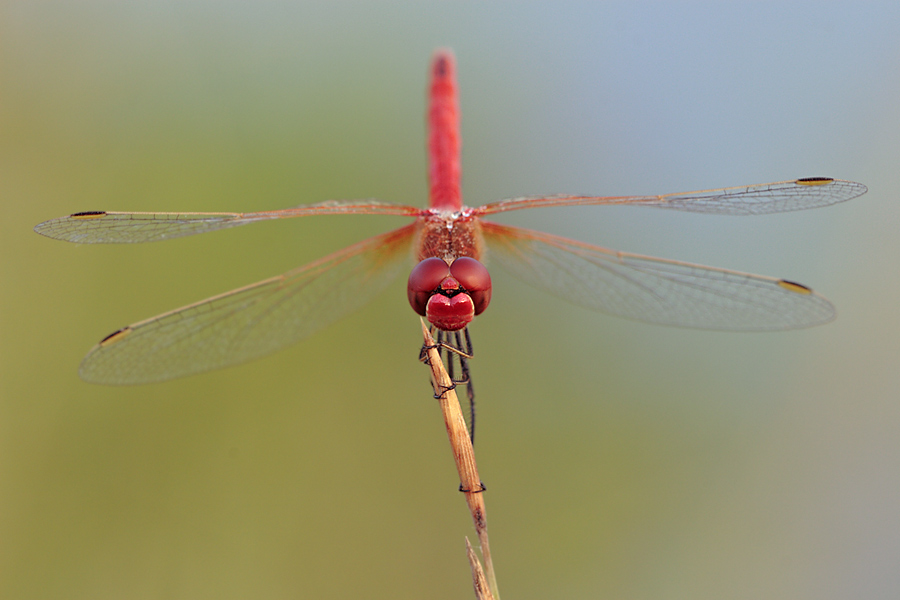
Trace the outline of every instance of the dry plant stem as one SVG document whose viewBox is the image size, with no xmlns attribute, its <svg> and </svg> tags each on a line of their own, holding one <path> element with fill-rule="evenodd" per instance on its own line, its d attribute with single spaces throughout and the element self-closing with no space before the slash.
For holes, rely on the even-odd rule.
<svg viewBox="0 0 900 600">
<path fill-rule="evenodd" d="M 466 541 L 467 554 L 472 572 L 473 584 L 477 600 L 494 600 L 494 596 L 491 591 L 486 581 L 484 572 L 476 554 L 473 549 L 467 536 Z"/>
<path fill-rule="evenodd" d="M 488 581 L 494 597 L 500 599 L 492 563 L 487 530 L 486 515 L 483 493 L 484 489 L 477 471 L 473 447 L 453 384 L 441 360 L 430 332 L 423 319 L 422 327 L 426 351 L 426 362 L 431 368 L 433 385 L 441 408 L 461 483 L 460 489 L 465 495 L 479 540 Z"/>
</svg>

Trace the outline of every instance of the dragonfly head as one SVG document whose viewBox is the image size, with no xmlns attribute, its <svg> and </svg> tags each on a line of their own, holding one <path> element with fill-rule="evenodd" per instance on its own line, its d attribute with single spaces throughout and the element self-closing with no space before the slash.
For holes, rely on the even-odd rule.
<svg viewBox="0 0 900 600">
<path fill-rule="evenodd" d="M 459 257 L 449 264 L 444 260 L 436 257 L 431 257 L 424 260 L 414 267 L 408 281 L 408 298 L 411 306 L 419 314 L 426 317 L 431 324 L 440 329 L 447 331 L 456 331 L 465 328 L 473 319 L 487 308 L 491 297 L 491 280 L 486 268 L 478 260 L 468 257 Z"/>
</svg>

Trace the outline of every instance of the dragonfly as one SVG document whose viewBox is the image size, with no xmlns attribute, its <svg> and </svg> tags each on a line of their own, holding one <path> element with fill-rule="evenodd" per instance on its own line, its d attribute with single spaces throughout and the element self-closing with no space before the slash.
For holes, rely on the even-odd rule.
<svg viewBox="0 0 900 600">
<path fill-rule="evenodd" d="M 439 49 L 431 59 L 427 125 L 429 204 L 424 208 L 369 200 L 331 201 L 263 212 L 79 212 L 36 225 L 36 233 L 74 243 L 136 243 L 166 240 L 270 220 L 312 216 L 360 214 L 410 217 L 409 224 L 364 240 L 288 272 L 128 325 L 104 337 L 84 358 L 78 372 L 85 381 L 107 384 L 139 384 L 163 381 L 246 362 L 289 346 L 362 306 L 412 264 L 407 287 L 408 303 L 437 331 L 441 345 L 464 359 L 471 356 L 467 326 L 488 308 L 492 292 L 491 278 L 483 262 L 487 256 L 530 284 L 585 308 L 635 320 L 675 326 L 725 330 L 782 330 L 822 324 L 835 317 L 833 304 L 810 288 L 793 281 L 608 249 L 542 232 L 495 223 L 484 217 L 521 209 L 603 205 L 643 206 L 722 215 L 756 215 L 826 206 L 859 196 L 868 190 L 861 184 L 822 176 L 746 186 L 651 196 L 585 196 L 573 195 L 518 197 L 469 208 L 463 204 L 460 184 L 461 150 L 456 62 L 451 50 Z"/>
</svg>

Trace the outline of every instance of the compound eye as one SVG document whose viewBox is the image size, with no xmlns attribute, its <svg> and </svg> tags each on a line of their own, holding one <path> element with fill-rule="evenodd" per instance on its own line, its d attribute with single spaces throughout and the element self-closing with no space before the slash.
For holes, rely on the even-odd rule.
<svg viewBox="0 0 900 600">
<path fill-rule="evenodd" d="M 482 263 L 472 257 L 460 257 L 455 260 L 450 267 L 450 273 L 460 284 L 463 289 L 471 296 L 475 307 L 475 314 L 478 315 L 486 309 L 491 299 L 492 288 L 490 275 Z"/>
<path fill-rule="evenodd" d="M 470 291 L 490 289 L 491 285 L 491 278 L 486 268 L 477 260 L 470 257 L 460 257 L 455 260 L 450 267 L 450 274 L 459 281 L 461 285 L 465 290 Z"/>
<path fill-rule="evenodd" d="M 450 269 L 445 261 L 436 257 L 431 257 L 420 262 L 412 270 L 408 280 L 408 299 L 411 306 L 418 314 L 425 316 L 428 299 L 440 286 L 442 281 L 450 275 Z"/>
<path fill-rule="evenodd" d="M 445 261 L 436 257 L 431 257 L 422 261 L 413 268 L 408 281 L 408 288 L 415 291 L 433 291 L 437 289 L 445 278 L 451 274 L 451 270 Z"/>
</svg>

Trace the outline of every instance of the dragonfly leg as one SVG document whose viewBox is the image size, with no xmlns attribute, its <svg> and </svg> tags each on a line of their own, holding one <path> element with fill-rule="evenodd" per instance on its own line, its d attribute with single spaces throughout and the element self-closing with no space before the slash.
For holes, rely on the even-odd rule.
<svg viewBox="0 0 900 600">
<path fill-rule="evenodd" d="M 451 376 L 451 384 L 448 386 L 438 385 L 433 382 L 434 393 L 433 397 L 436 399 L 442 398 L 447 392 L 456 388 L 457 386 L 457 382 L 453 381 Z M 426 351 L 433 349 L 437 349 L 440 357 L 442 361 L 441 352 L 442 346 L 437 343 L 433 345 L 423 345 L 420 351 L 419 360 L 427 365 L 431 364 Z"/>
<path fill-rule="evenodd" d="M 452 384 L 451 386 L 440 386 L 440 390 L 436 388 L 434 398 L 439 399 L 445 393 L 461 384 L 465 384 L 469 406 L 469 417 L 468 422 L 470 439 L 474 444 L 475 416 L 475 396 L 469 369 L 468 362 L 474 355 L 470 335 L 467 328 L 459 331 L 451 332 L 433 328 L 435 343 L 430 346 L 423 345 L 420 351 L 420 360 L 427 364 L 427 351 L 431 349 L 437 349 L 440 358 L 444 362 L 444 353 L 446 349 L 446 362 L 447 372 Z"/>
<path fill-rule="evenodd" d="M 436 329 L 435 345 L 434 347 L 446 349 L 448 352 L 448 356 L 451 354 L 470 359 L 474 356 L 471 343 L 471 339 L 467 328 L 460 331 L 450 332 Z"/>
<path fill-rule="evenodd" d="M 474 445 L 476 420 L 475 397 L 473 385 L 469 370 L 468 359 L 474 356 L 468 329 L 464 329 L 463 333 L 465 337 L 465 354 L 461 353 L 457 355 L 460 365 L 461 374 L 462 376 L 458 383 L 466 383 L 466 389 L 467 397 L 469 404 L 469 413 L 470 439 Z M 457 348 L 463 348 L 463 342 L 461 332 L 457 331 L 455 334 Z"/>
<path fill-rule="evenodd" d="M 482 493 L 487 489 L 484 483 L 480 481 L 479 484 L 479 489 L 472 490 L 464 488 L 462 484 L 460 484 L 459 489 L 460 492 L 469 493 Z"/>
</svg>

